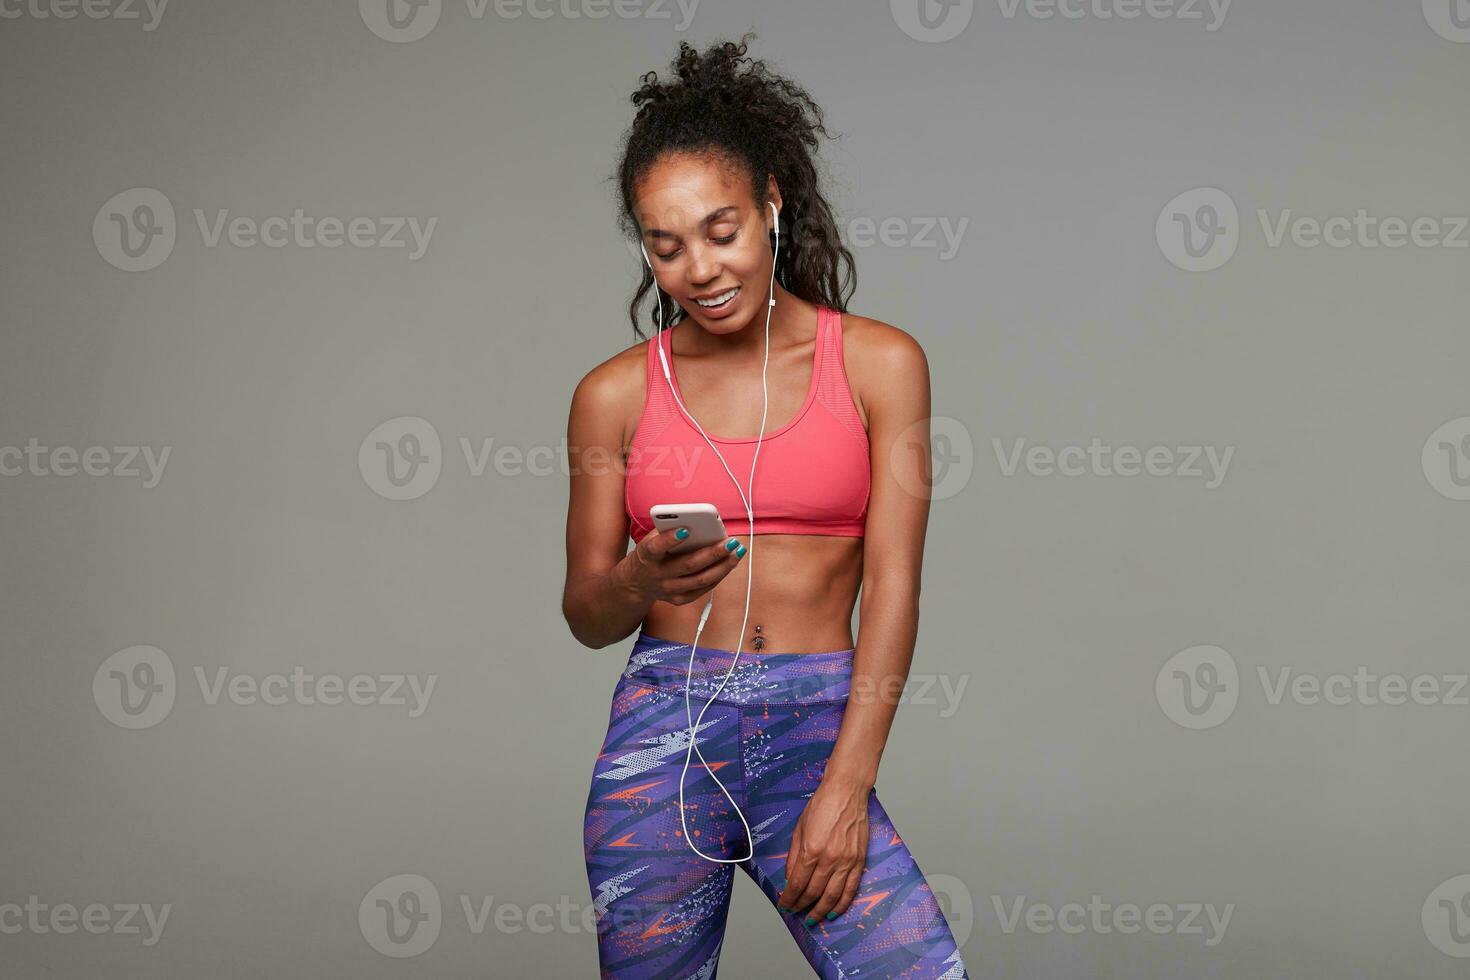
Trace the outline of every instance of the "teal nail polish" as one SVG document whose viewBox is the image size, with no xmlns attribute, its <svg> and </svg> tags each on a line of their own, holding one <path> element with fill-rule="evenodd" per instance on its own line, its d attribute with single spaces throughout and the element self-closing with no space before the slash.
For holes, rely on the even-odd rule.
<svg viewBox="0 0 1470 980">
<path fill-rule="evenodd" d="M 810 916 L 805 919 L 805 925 L 810 926 L 815 925 L 817 920 Z"/>
<path fill-rule="evenodd" d="M 739 540 L 731 537 L 726 543 L 726 547 L 728 551 L 732 551 L 741 546 Z"/>
<path fill-rule="evenodd" d="M 835 911 L 831 911 L 826 915 L 826 919 L 830 921 L 837 917 L 837 913 Z"/>
<path fill-rule="evenodd" d="M 741 545 L 736 552 L 737 557 L 743 558 L 747 552 L 747 548 L 745 546 Z"/>
<path fill-rule="evenodd" d="M 778 903 L 777 907 L 780 911 L 789 913 L 792 910 Z"/>
<path fill-rule="evenodd" d="M 689 533 L 688 529 L 680 527 L 675 533 L 676 538 L 682 540 L 688 537 Z"/>
</svg>

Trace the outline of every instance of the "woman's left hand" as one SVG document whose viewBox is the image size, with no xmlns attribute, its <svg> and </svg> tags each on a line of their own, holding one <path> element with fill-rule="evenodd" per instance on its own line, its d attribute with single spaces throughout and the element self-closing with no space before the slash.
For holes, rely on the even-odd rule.
<svg viewBox="0 0 1470 980">
<path fill-rule="evenodd" d="M 824 778 L 804 809 L 795 826 L 787 857 L 785 886 L 778 898 L 778 906 L 794 912 L 806 910 L 807 924 L 834 918 L 845 911 L 856 896 L 864 869 L 869 837 L 868 806 L 869 788 Z"/>
</svg>

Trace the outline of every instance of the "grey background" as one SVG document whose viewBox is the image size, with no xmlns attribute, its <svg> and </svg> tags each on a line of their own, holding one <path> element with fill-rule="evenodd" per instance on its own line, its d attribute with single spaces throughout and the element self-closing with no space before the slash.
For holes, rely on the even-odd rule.
<svg viewBox="0 0 1470 980">
<path fill-rule="evenodd" d="M 436 29 L 411 44 L 376 37 L 352 3 L 174 1 L 151 32 L 135 20 L 0 19 L 0 446 L 171 446 L 164 477 L 0 476 L 1 903 L 171 905 L 160 942 L 134 934 L 0 930 L 0 975 L 31 977 L 594 977 L 595 937 L 577 928 L 471 930 L 459 902 L 587 907 L 580 827 L 592 764 L 631 639 L 596 653 L 576 644 L 560 617 L 567 474 L 470 473 L 459 444 L 558 447 L 576 381 L 633 340 L 623 312 L 638 266 L 615 228 L 610 170 L 640 72 L 664 69 L 677 46 L 758 30 L 753 52 L 806 84 L 844 138 L 823 148 L 841 218 L 969 220 L 957 255 L 911 244 L 859 246 L 855 311 L 907 329 L 929 352 L 936 414 L 958 421 L 973 443 L 970 479 L 932 507 L 915 674 L 968 680 L 955 711 L 914 702 L 900 710 L 878 780 L 884 803 L 949 909 L 972 977 L 1460 977 L 1467 962 L 1436 950 L 1419 916 L 1433 889 L 1469 869 L 1464 705 L 1269 704 L 1255 672 L 1449 674 L 1466 671 L 1467 504 L 1436 491 L 1419 455 L 1431 431 L 1470 412 L 1467 250 L 1267 247 L 1255 214 L 1466 216 L 1470 47 L 1437 36 L 1416 3 L 1238 1 L 1215 32 L 1199 21 L 1008 18 L 990 1 L 954 40 L 927 44 L 904 34 L 886 3 L 702 3 L 683 32 L 674 18 L 473 17 L 464 3 L 446 3 Z M 426 255 L 388 248 L 205 247 L 192 210 L 263 217 L 437 216 Z M 298 666 L 314 674 L 437 674 L 430 707 L 206 703 L 193 671 L 262 677 Z M 1235 446 L 1227 478 L 1004 475 L 991 440 L 1060 446 Z M 994 904 L 1088 902 L 1234 905 L 1226 936 L 1004 931 Z M 1186 273 L 1168 262 L 1153 229 L 1169 199 L 1198 186 L 1224 189 L 1241 209 L 1240 250 L 1218 271 Z M 1222 646 L 1240 667 L 1240 702 L 1227 722 L 1199 732 L 1172 722 L 1155 696 L 1155 677 L 1171 655 L 1202 643 Z M 104 201 L 135 187 L 157 188 L 177 209 L 178 244 L 156 269 L 125 273 L 104 260 L 89 231 Z M 358 926 L 358 904 L 382 880 L 406 872 L 432 880 L 445 905 L 438 941 L 411 959 L 378 954 Z M 382 421 L 426 418 L 444 441 L 439 481 L 415 500 L 385 500 L 358 469 L 359 445 Z M 174 708 L 152 727 L 127 731 L 102 712 L 91 683 L 107 657 L 138 644 L 164 650 L 178 675 Z M 721 976 L 807 976 L 774 910 L 739 875 Z"/>
</svg>

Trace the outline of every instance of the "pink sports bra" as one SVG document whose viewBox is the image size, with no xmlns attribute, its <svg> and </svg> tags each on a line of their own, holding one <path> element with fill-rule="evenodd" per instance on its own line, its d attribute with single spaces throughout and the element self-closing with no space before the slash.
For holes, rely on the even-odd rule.
<svg viewBox="0 0 1470 980">
<path fill-rule="evenodd" d="M 716 505 L 729 534 L 806 534 L 863 537 L 871 483 L 868 436 L 852 398 L 843 362 L 841 314 L 819 305 L 813 372 L 805 402 L 791 421 L 762 438 L 752 492 L 748 485 L 757 438 L 726 439 L 704 429 L 751 500 L 756 522 L 753 533 L 736 486 L 706 442 L 674 400 L 653 340 L 646 342 L 646 402 L 630 448 L 625 481 L 625 502 L 631 539 L 636 543 L 653 531 L 648 510 L 659 504 L 706 502 Z M 683 400 L 674 359 L 666 346 L 674 386 Z"/>
</svg>

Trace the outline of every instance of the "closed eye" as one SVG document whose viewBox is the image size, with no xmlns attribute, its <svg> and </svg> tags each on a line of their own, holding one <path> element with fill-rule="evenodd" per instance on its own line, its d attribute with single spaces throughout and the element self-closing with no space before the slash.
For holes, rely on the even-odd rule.
<svg viewBox="0 0 1470 980">
<path fill-rule="evenodd" d="M 733 243 L 737 238 L 739 233 L 737 232 L 725 237 L 710 239 L 715 243 L 721 245 L 728 245 Z M 665 262 L 671 261 L 681 253 L 684 249 L 680 248 L 666 254 L 655 253 L 656 257 Z"/>
</svg>

